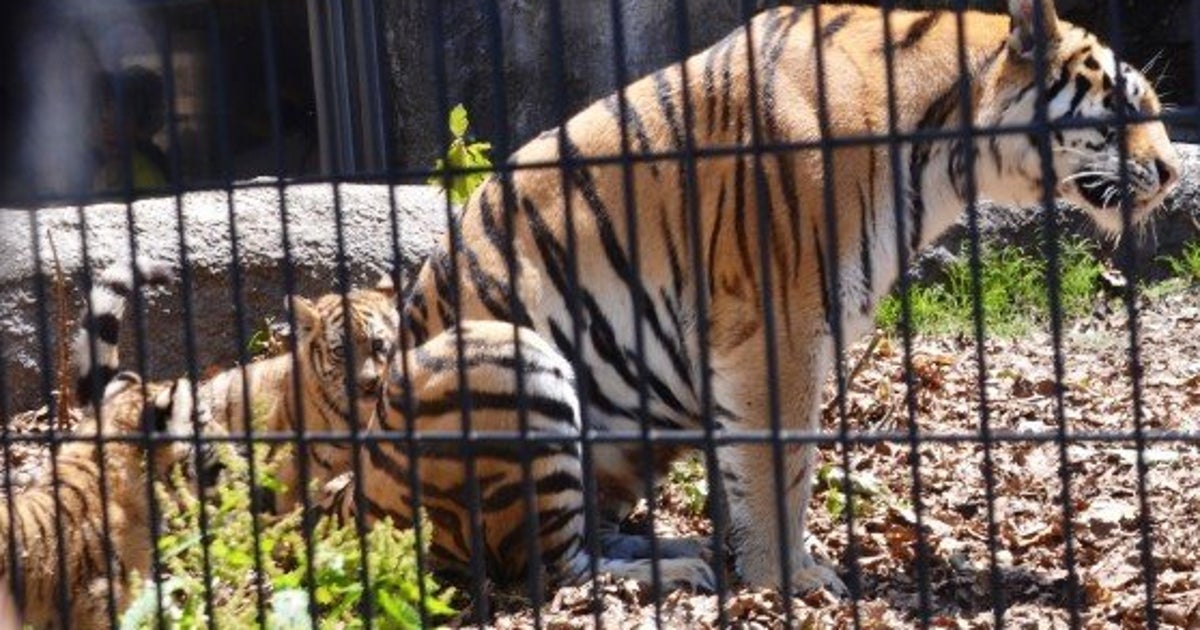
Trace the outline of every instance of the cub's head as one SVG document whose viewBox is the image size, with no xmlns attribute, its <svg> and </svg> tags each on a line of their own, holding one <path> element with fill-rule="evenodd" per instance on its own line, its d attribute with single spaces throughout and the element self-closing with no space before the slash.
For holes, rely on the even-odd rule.
<svg viewBox="0 0 1200 630">
<path fill-rule="evenodd" d="M 348 412 L 351 400 L 359 404 L 360 413 L 368 413 L 375 405 L 396 343 L 399 329 L 399 316 L 391 283 L 385 277 L 375 288 L 354 290 L 346 294 L 336 293 L 326 294 L 314 302 L 302 297 L 293 297 L 288 301 L 294 312 L 297 329 L 296 348 L 305 382 L 303 386 L 307 396 L 317 395 L 343 413 Z"/>
<path fill-rule="evenodd" d="M 1161 121 L 1145 119 L 1160 115 L 1162 107 L 1151 83 L 1137 69 L 1116 60 L 1113 52 L 1088 31 L 1058 19 L 1053 0 L 1008 0 L 1012 26 L 1006 47 L 995 69 L 990 115 L 984 111 L 984 124 L 1025 125 L 1035 120 L 1039 97 L 1045 99 L 1048 121 L 1067 124 L 1053 129 L 1049 135 L 1058 195 L 1084 208 L 1101 228 L 1116 233 L 1122 229 L 1122 171 L 1120 141 L 1125 143 L 1125 169 L 1134 224 L 1159 205 L 1180 179 L 1182 165 Z M 995 196 L 1003 200 L 1034 202 L 1041 199 L 1042 165 L 1034 134 L 1009 134 L 997 140 L 1008 156 L 999 185 L 1012 188 Z M 1040 51 L 1045 52 L 1043 90 L 1037 89 L 1037 58 Z M 1122 133 L 1118 126 L 1119 109 L 1128 121 Z M 1013 175 L 1024 181 L 1014 183 Z"/>
</svg>

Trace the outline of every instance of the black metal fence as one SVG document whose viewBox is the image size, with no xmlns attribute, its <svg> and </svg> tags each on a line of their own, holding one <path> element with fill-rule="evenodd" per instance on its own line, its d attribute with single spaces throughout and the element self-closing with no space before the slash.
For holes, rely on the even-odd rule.
<svg viewBox="0 0 1200 630">
<path fill-rule="evenodd" d="M 131 295 L 133 354 L 122 365 L 156 381 L 186 374 L 198 385 L 210 376 L 203 349 L 222 345 L 226 363 L 259 362 L 270 328 L 255 330 L 263 313 L 247 311 L 246 296 L 266 292 L 286 296 L 315 285 L 297 261 L 289 192 L 306 184 L 329 184 L 333 260 L 318 265 L 327 289 L 307 296 L 364 286 L 366 267 L 342 226 L 362 216 L 362 201 L 346 202 L 344 186 L 370 183 L 388 208 L 378 232 L 387 232 L 391 250 L 376 252 L 403 289 L 399 301 L 403 330 L 387 378 L 417 401 L 385 395 L 377 411 L 429 404 L 408 372 L 400 372 L 423 338 L 410 330 L 434 317 L 412 305 L 421 260 L 409 260 L 402 190 L 393 186 L 435 180 L 449 191 L 428 212 L 443 213 L 452 236 L 460 229 L 450 191 L 467 174 L 494 173 L 503 225 L 493 227 L 514 242 L 513 216 L 521 212 L 523 172 L 558 171 L 566 230 L 541 252 L 548 273 L 565 272 L 562 312 L 523 315 L 573 367 L 580 411 L 578 433 L 541 435 L 532 426 L 523 373 L 515 375 L 517 421 L 504 433 L 471 422 L 472 412 L 494 413 L 464 377 L 452 402 L 462 407 L 463 428 L 420 431 L 362 417 L 356 404 L 349 407 L 350 427 L 195 436 L 201 442 L 241 445 L 252 479 L 261 465 L 247 450 L 255 444 L 293 443 L 295 449 L 341 445 L 351 451 L 336 473 L 355 471 L 351 544 L 315 516 L 328 507 L 320 494 L 300 493 L 302 518 L 289 521 L 291 531 L 267 514 L 266 498 L 252 491 L 245 505 L 201 491 L 194 513 L 178 508 L 182 500 L 145 489 L 154 544 L 149 585 L 133 598 L 143 625 L 229 625 L 236 618 L 271 624 L 350 623 L 374 627 L 452 623 L 510 626 L 757 623 L 870 627 L 942 625 L 947 619 L 998 626 L 1044 616 L 1075 626 L 1123 624 L 1131 627 L 1194 624 L 1200 612 L 1186 597 L 1200 587 L 1200 570 L 1181 538 L 1186 512 L 1159 504 L 1196 505 L 1187 485 L 1199 451 L 1195 376 L 1184 360 L 1183 376 L 1171 382 L 1191 393 L 1164 409 L 1162 384 L 1149 385 L 1144 336 L 1149 334 L 1158 353 L 1173 352 L 1159 331 L 1146 333 L 1130 156 L 1123 139 L 1116 160 L 1114 193 L 1123 235 L 1111 249 L 1112 265 L 1129 281 L 1108 281 L 1116 312 L 1096 332 L 1121 365 L 1108 371 L 1088 371 L 1074 336 L 1078 322 L 1062 302 L 1067 277 L 1060 212 L 1054 210 L 1056 133 L 1100 126 L 1125 139 L 1134 125 L 1161 120 L 1172 128 L 1191 129 L 1200 120 L 1196 102 L 1157 112 L 1117 107 L 1111 119 L 1051 117 L 1049 98 L 1039 98 L 1032 122 L 1000 127 L 977 127 L 971 78 L 954 82 L 946 98 L 959 106 L 925 129 L 904 117 L 901 83 L 919 79 L 899 52 L 913 45 L 897 27 L 872 51 L 887 70 L 882 100 L 861 112 L 830 111 L 823 47 L 815 47 L 818 96 L 811 137 L 777 139 L 764 131 L 770 107 L 788 107 L 752 89 L 731 97 L 746 99 L 752 130 L 729 146 L 701 142 L 696 131 L 698 111 L 725 105 L 691 101 L 699 84 L 711 91 L 721 80 L 683 73 L 678 105 L 669 84 L 652 105 L 620 98 L 611 101 L 621 150 L 612 154 L 571 154 L 565 125 L 549 135 L 561 149 L 548 162 L 531 165 L 505 161 L 532 134 L 508 122 L 524 97 L 513 85 L 512 41 L 534 36 L 512 25 L 542 24 L 546 74 L 530 80 L 556 99 L 549 105 L 554 124 L 567 121 L 585 98 L 571 57 L 588 48 L 567 40 L 569 13 L 586 9 L 609 22 L 596 26 L 610 37 L 612 86 L 636 79 L 627 58 L 634 3 L 133 2 L 55 6 L 59 19 L 93 46 L 96 80 L 90 86 L 46 90 L 58 96 L 83 95 L 96 109 L 66 126 L 85 137 L 99 136 L 90 149 L 53 153 L 63 136 L 44 121 L 32 125 L 47 150 L 7 172 L 6 196 L 17 206 L 79 205 L 115 200 L 133 225 L 137 199 L 171 195 L 179 257 L 177 328 L 169 333 L 149 324 L 140 279 Z M 911 169 L 914 153 L 988 138 L 1027 138 L 1037 153 L 1043 212 L 1035 258 L 1042 262 L 1044 311 L 1017 338 L 999 338 L 988 328 L 987 251 L 983 241 L 975 163 L 988 157 L 964 149 L 960 167 L 968 323 L 948 340 L 917 334 L 917 287 L 925 285 L 903 272 L 896 279 L 895 328 L 876 334 L 868 346 L 843 332 L 843 317 L 829 317 L 808 341 L 832 344 L 829 384 L 813 381 L 824 393 L 820 426 L 789 420 L 798 392 L 780 390 L 780 373 L 797 357 L 783 348 L 792 323 L 774 295 L 778 229 L 763 209 L 788 202 L 776 165 L 814 153 L 831 179 L 837 152 L 861 147 L 900 174 Z M 704 161 L 750 164 L 746 208 L 760 209 L 743 227 L 762 238 L 743 252 L 763 277 L 743 279 L 762 288 L 754 327 L 768 341 L 759 350 L 767 381 L 762 426 L 746 426 L 725 405 L 732 394 L 714 391 L 712 377 L 732 368 L 714 362 L 711 251 L 695 245 L 713 237 L 700 224 L 711 193 L 701 175 Z M 53 393 L 61 382 L 73 308 L 60 301 L 56 251 L 44 251 L 40 218 L 53 210 L 5 210 L 7 221 L 30 233 L 31 268 L 6 280 L 34 304 L 36 382 L 16 383 L 5 375 L 0 409 L 17 419 L 22 386 L 51 407 L 28 425 L 6 424 L 4 476 L 10 516 L 26 495 L 17 490 L 55 477 L 57 459 L 36 463 L 78 441 Z M 528 572 L 513 584 L 498 584 L 487 511 L 497 507 L 475 459 L 508 452 L 521 480 L 512 489 L 520 539 L 535 550 L 548 521 L 562 515 L 535 510 L 535 496 L 550 491 L 534 470 L 548 443 L 580 457 L 585 544 L 592 557 L 581 590 L 546 588 L 558 575 Z M 359 482 L 392 444 L 415 460 L 440 448 L 465 459 L 465 484 L 449 493 L 464 511 L 461 522 L 440 515 L 445 495 L 416 513 L 419 526 L 459 525 L 469 552 L 459 574 L 435 572 L 437 549 L 382 545 L 366 535 L 376 517 Z M 692 301 L 667 300 L 669 287 L 641 286 L 637 247 L 590 261 L 569 227 L 575 213 L 598 212 L 587 188 L 604 176 L 622 192 L 610 197 L 616 225 L 628 231 L 604 235 L 621 249 L 659 227 L 640 220 L 640 175 L 660 165 L 677 173 L 684 245 L 669 256 Z M 730 528 L 737 536 L 778 540 L 779 575 L 796 575 L 789 549 L 811 544 L 789 523 L 787 488 L 814 483 L 815 498 L 806 495 L 817 555 L 827 555 L 846 586 L 844 598 L 798 593 L 789 579 L 776 596 L 745 586 Z M 230 226 L 224 282 L 237 325 L 211 338 L 199 317 L 188 222 L 192 190 L 221 189 Z M 469 112 L 477 134 L 491 143 L 492 166 L 434 167 L 432 159 L 410 156 L 411 122 L 392 115 L 407 108 L 432 112 L 438 147 L 457 140 L 444 122 L 472 89 L 487 93 Z M 717 464 L 734 444 L 762 444 L 774 479 L 773 521 L 731 521 L 727 494 L 746 482 Z M 54 484 L 54 531 L 41 531 L 23 544 L 57 544 L 58 574 L 92 571 L 113 582 L 123 569 L 101 560 L 120 551 L 106 542 L 97 556 L 72 547 L 71 529 L 92 516 L 74 511 L 70 477 Z M 269 192 L 278 212 L 280 257 L 247 262 L 236 226 L 247 190 Z M 822 287 L 810 287 L 803 307 L 837 313 L 858 308 L 837 244 L 814 234 Z M 714 5 L 679 0 L 654 7 L 670 61 L 681 61 L 712 42 L 692 40 L 703 13 Z M 660 562 L 679 552 L 672 538 L 693 536 L 711 568 L 710 592 L 675 594 Z M 419 15 L 429 70 L 421 104 L 397 89 L 397 53 Z M 648 585 L 629 587 L 598 577 L 601 561 L 632 542 L 651 562 Z M 98 259 L 141 258 L 138 231 L 109 251 L 89 255 L 82 209 L 78 287 L 89 289 Z M 492 249 L 508 255 L 487 272 L 500 280 L 489 299 L 519 304 L 513 243 Z M 656 375 L 665 343 L 654 335 L 678 334 L 686 374 L 697 378 L 670 392 L 674 374 Z M 95 509 L 104 512 L 93 543 L 121 540 L 118 499 L 102 481 Z M 634 489 L 597 475 L 618 444 L 636 453 Z M 589 294 L 594 265 L 628 264 L 625 282 L 606 297 Z M 846 197 L 859 194 L 826 185 L 815 197 L 824 208 L 813 222 L 836 227 Z M 914 191 L 901 175 L 884 184 L 902 235 Z M 820 5 L 812 38 L 834 38 L 850 19 L 837 4 Z M 161 334 L 182 335 L 179 363 L 165 369 L 146 360 Z M 668 109 L 652 133 L 679 133 L 673 149 L 652 149 L 639 107 Z M 94 34 L 136 22 L 136 44 L 105 51 Z M 940 17 L 956 26 L 956 49 L 945 52 L 962 69 L 972 62 L 961 12 Z M 878 134 L 839 136 L 831 118 L 868 115 Z M 51 593 L 60 611 L 96 594 L 66 580 Z M 447 66 L 468 40 L 485 63 L 475 74 Z M 617 524 L 610 513 L 616 492 L 650 498 Z M 391 492 L 419 502 L 425 486 L 414 465 Z M 628 400 L 606 400 L 593 371 L 614 370 Z M 801 465 L 807 480 L 788 479 L 790 458 L 802 457 L 806 445 L 818 445 L 822 464 Z M 250 585 L 252 611 L 246 618 L 221 611 L 234 598 L 229 591 Z M 1192 42 L 1200 41 L 1200 2 L 1177 3 Z M 1056 88 L 1059 68 L 1035 63 L 1036 94 Z M 72 181 L 46 185 L 38 170 L 60 158 Z M 597 313 L 621 311 L 632 332 L 602 330 Z M 435 293 L 454 306 L 479 289 L 455 284 Z M 381 572 L 407 576 L 395 562 L 410 553 L 414 578 L 388 587 Z M 763 6 L 741 1 L 723 9 L 744 24 Z M 899 241 L 886 249 L 908 270 L 918 252 Z M 251 559 L 237 558 L 226 533 L 250 536 Z M 1119 28 L 1100 34 L 1121 59 L 1127 35 Z M 1128 4 L 1109 0 L 1106 24 L 1127 21 Z M 275 286 L 260 286 L 254 265 L 279 267 Z M 319 464 L 300 457 L 299 487 L 307 487 Z M 699 453 L 662 476 L 666 454 Z M 655 419 L 664 407 L 691 419 L 678 427 Z M 637 430 L 612 430 L 605 421 L 620 414 L 634 421 Z M 113 625 L 121 616 L 118 596 L 99 609 Z M 466 342 L 457 344 L 456 370 L 473 365 Z M 883 1 L 884 23 L 913 24 Z M 154 454 L 168 448 L 169 438 L 140 441 Z M 240 530 L 233 517 L 248 511 L 264 512 Z M 756 85 L 752 44 L 747 72 L 735 78 Z M 1114 93 L 1119 104 L 1129 77 L 1117 71 Z M 294 312 L 273 312 L 298 337 Z M 94 440 L 101 450 L 130 441 L 117 436 Z M 193 576 L 178 559 L 199 550 Z M 456 19 L 482 27 L 464 39 Z M 347 375 L 346 394 L 353 401 L 363 394 Z M 10 575 L 20 574 L 20 554 L 9 553 Z M 1110 382 L 1081 385 L 1073 371 Z M 11 581 L 20 599 L 32 592 L 21 580 Z M 550 339 L 551 319 L 570 324 Z M 1194 366 L 1196 345 L 1178 344 Z M 432 602 L 446 583 L 458 593 Z M 870 284 L 870 263 L 853 263 Z M 338 575 L 329 554 L 347 558 Z M 511 16 L 532 11 L 537 19 L 521 22 Z M 195 525 L 193 546 L 179 544 Z"/>
</svg>

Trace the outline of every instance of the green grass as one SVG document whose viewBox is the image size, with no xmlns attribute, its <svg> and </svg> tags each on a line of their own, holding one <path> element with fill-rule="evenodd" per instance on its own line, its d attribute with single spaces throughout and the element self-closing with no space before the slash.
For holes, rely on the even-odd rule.
<svg viewBox="0 0 1200 630">
<path fill-rule="evenodd" d="M 1049 320 L 1049 297 L 1047 289 L 1047 265 L 1045 260 L 1014 247 L 985 246 L 980 257 L 980 293 L 985 326 L 989 335 L 1014 338 Z M 973 287 L 969 254 L 965 253 L 947 268 L 943 282 L 910 284 L 911 324 L 914 333 L 934 335 L 968 333 L 973 330 Z M 1068 319 L 1086 314 L 1095 296 L 1097 280 L 1103 270 L 1089 246 L 1081 242 L 1065 242 L 1060 249 L 1060 296 L 1062 311 Z M 887 332 L 899 332 L 902 321 L 902 303 L 898 292 L 893 292 L 880 303 L 877 315 L 877 324 Z"/>
<path fill-rule="evenodd" d="M 1200 285 L 1200 241 L 1192 241 L 1186 245 L 1178 255 L 1160 257 L 1159 261 L 1166 265 L 1172 276 L 1181 280 L 1187 284 Z"/>
<path fill-rule="evenodd" d="M 309 597 L 312 593 L 318 615 L 315 628 L 358 628 L 364 625 L 361 608 L 366 592 L 361 579 L 362 551 L 354 524 L 339 526 L 330 519 L 319 519 L 313 533 L 312 585 L 307 582 L 308 560 L 302 532 L 300 508 L 281 517 L 252 514 L 249 476 L 245 459 L 229 453 L 226 459 L 227 470 L 214 495 L 201 501 L 176 480 L 170 490 L 158 489 L 164 524 L 158 544 L 162 567 L 162 605 L 169 627 L 187 628 L 216 627 L 255 627 L 260 606 L 256 584 L 255 554 L 261 564 L 262 604 L 267 628 L 310 628 Z M 381 521 L 365 535 L 370 594 L 374 605 L 373 626 L 381 628 L 414 628 L 420 626 L 420 578 L 416 563 L 417 533 Z M 159 603 L 156 588 L 144 584 L 120 622 L 122 629 L 155 628 Z M 455 591 L 440 585 L 426 573 L 424 607 L 433 621 L 445 620 L 456 612 L 451 603 Z M 206 545 L 198 528 L 201 510 L 205 511 L 210 535 Z M 259 526 L 257 550 L 253 530 L 255 517 Z M 426 531 L 420 538 L 426 546 L 430 537 Z M 207 545 L 208 562 L 206 587 L 205 549 Z M 211 611 L 205 607 L 210 596 L 213 604 Z"/>
</svg>

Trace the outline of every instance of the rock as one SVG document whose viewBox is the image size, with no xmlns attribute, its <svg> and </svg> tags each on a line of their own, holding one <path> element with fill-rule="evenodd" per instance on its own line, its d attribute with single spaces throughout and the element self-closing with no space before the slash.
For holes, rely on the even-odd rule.
<svg viewBox="0 0 1200 630">
<path fill-rule="evenodd" d="M 1149 223 L 1134 230 L 1132 234 L 1137 270 L 1144 275 L 1159 276 L 1163 271 L 1156 258 L 1178 254 L 1188 242 L 1200 237 L 1200 145 L 1176 143 L 1185 166 L 1182 180 L 1176 191 L 1150 219 Z M 977 206 L 977 224 L 981 242 L 999 242 L 1037 253 L 1043 246 L 1048 223 L 1046 211 L 1040 207 L 1018 209 L 982 202 Z M 957 223 L 917 257 L 910 272 L 915 279 L 935 281 L 943 276 L 947 267 L 960 258 L 970 244 L 969 217 L 964 214 Z M 1102 255 L 1118 261 L 1121 254 L 1119 243 L 1098 233 L 1084 212 L 1064 203 L 1058 203 L 1050 217 L 1063 237 L 1098 241 Z"/>
</svg>

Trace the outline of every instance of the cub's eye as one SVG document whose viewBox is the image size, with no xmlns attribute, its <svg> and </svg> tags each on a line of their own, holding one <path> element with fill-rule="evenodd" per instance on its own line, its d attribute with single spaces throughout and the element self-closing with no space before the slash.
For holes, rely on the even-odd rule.
<svg viewBox="0 0 1200 630">
<path fill-rule="evenodd" d="M 386 355 L 390 348 L 390 344 L 381 339 L 373 339 L 371 347 L 372 353 L 378 355 Z"/>
<path fill-rule="evenodd" d="M 345 352 L 344 347 L 340 346 L 334 346 L 330 348 L 330 353 L 333 358 L 339 360 L 344 360 L 345 356 Z"/>
</svg>

